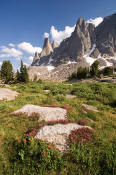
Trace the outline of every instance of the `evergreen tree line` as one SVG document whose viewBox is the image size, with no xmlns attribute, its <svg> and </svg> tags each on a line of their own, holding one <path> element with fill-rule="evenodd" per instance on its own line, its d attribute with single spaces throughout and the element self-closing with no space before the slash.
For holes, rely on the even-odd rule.
<svg viewBox="0 0 116 175">
<path fill-rule="evenodd" d="M 96 60 L 91 66 L 90 68 L 85 67 L 85 68 L 80 67 L 77 69 L 77 73 L 73 73 L 69 78 L 69 80 L 74 79 L 84 79 L 88 77 L 96 77 L 101 74 L 105 75 L 103 76 L 108 76 L 113 75 L 114 72 L 113 67 L 106 67 L 101 71 L 99 71 L 99 62 Z"/>
<path fill-rule="evenodd" d="M 22 82 L 27 83 L 29 80 L 29 78 L 26 66 L 22 64 L 24 63 L 22 61 L 21 59 L 21 64 L 20 71 L 17 70 L 16 76 L 13 72 L 13 67 L 10 61 L 9 60 L 7 61 L 3 61 L 0 72 L 0 76 L 1 80 L 3 80 L 4 83 L 10 83 L 14 82 L 12 83 Z"/>
</svg>

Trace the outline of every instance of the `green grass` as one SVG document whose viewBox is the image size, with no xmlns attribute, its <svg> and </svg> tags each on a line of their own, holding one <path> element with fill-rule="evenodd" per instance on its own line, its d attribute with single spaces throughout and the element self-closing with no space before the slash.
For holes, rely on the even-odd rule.
<svg viewBox="0 0 116 175">
<path fill-rule="evenodd" d="M 40 174 L 45 175 L 45 174 L 56 175 L 58 174 L 63 175 L 79 175 L 94 175 L 115 175 L 115 170 L 116 163 L 113 151 L 116 144 L 116 88 L 116 84 L 94 83 L 73 83 L 72 85 L 68 83 L 59 83 L 45 82 L 41 83 L 37 82 L 31 83 L 26 84 L 18 84 L 10 85 L 10 88 L 20 93 L 20 94 L 15 100 L 7 102 L 5 101 L 0 101 L 0 175 L 36 175 Z M 63 156 L 55 152 L 47 149 L 45 143 L 38 143 L 34 141 L 33 145 L 37 145 L 33 148 L 29 144 L 21 146 L 16 144 L 18 140 L 22 140 L 24 134 L 28 129 L 33 127 L 37 125 L 38 119 L 36 118 L 33 120 L 29 118 L 25 115 L 10 115 L 13 111 L 18 109 L 26 104 L 43 105 L 47 106 L 48 105 L 67 106 L 69 109 L 68 114 L 68 118 L 76 122 L 76 121 L 81 119 L 88 120 L 89 125 L 97 132 L 98 137 L 96 142 L 82 147 L 78 147 L 74 145 L 71 146 L 71 151 L 62 157 Z M 96 106 L 100 112 L 97 113 L 89 112 L 86 114 L 83 113 L 81 107 L 82 103 L 87 103 L 85 104 Z M 74 99 L 66 99 L 65 94 L 72 93 L 78 97 Z M 40 150 L 46 150 L 48 156 L 44 161 Z M 25 154 L 24 161 L 19 159 Z M 45 89 L 51 92 L 44 92 Z M 29 154 L 31 150 L 33 154 Z M 101 166 L 102 163 L 105 166 Z M 34 161 L 30 160 L 34 159 Z M 39 160 L 42 159 L 43 161 Z"/>
</svg>

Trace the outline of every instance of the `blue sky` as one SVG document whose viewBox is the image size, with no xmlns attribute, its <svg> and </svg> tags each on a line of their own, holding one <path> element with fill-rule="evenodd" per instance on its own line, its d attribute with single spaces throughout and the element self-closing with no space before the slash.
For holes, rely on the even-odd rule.
<svg viewBox="0 0 116 175">
<path fill-rule="evenodd" d="M 0 0 L 0 64 L 4 60 L 11 60 L 15 68 L 15 69 L 19 67 L 21 58 L 25 63 L 30 64 L 35 50 L 41 51 L 44 39 L 44 32 L 50 33 L 51 27 L 52 25 L 52 34 L 50 35 L 50 39 L 57 39 L 55 34 L 61 37 L 68 30 L 73 30 L 75 24 L 77 20 L 80 16 L 87 20 L 91 18 L 93 19 L 97 17 L 104 17 L 113 13 L 116 13 L 116 0 Z M 66 25 L 72 27 L 71 29 L 69 28 L 65 30 Z M 59 34 L 60 31 L 64 31 L 64 32 Z"/>
</svg>

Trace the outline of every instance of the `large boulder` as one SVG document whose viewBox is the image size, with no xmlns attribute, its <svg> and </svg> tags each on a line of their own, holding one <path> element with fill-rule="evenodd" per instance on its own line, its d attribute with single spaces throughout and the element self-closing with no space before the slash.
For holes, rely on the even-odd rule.
<svg viewBox="0 0 116 175">
<path fill-rule="evenodd" d="M 7 88 L 0 88 L 0 100 L 7 100 L 8 101 L 13 100 L 20 94 L 15 91 L 13 91 Z"/>
<path fill-rule="evenodd" d="M 22 108 L 18 110 L 13 112 L 12 114 L 22 114 L 20 113 L 24 114 L 22 113 L 29 115 L 27 116 L 32 116 L 34 113 L 39 115 L 40 119 L 39 117 L 39 121 L 43 121 L 41 120 L 47 121 L 56 120 L 65 119 L 67 116 L 67 111 L 65 109 L 57 107 L 45 107 L 34 105 L 26 104 L 28 105 L 23 106 Z"/>
<path fill-rule="evenodd" d="M 41 140 L 49 142 L 54 144 L 59 151 L 63 152 L 67 150 L 68 148 L 67 140 L 69 135 L 72 130 L 79 129 L 85 127 L 86 129 L 86 126 L 82 126 L 78 124 L 74 123 L 70 123 L 68 124 L 58 124 L 51 126 L 45 126 L 39 130 L 35 137 L 37 139 L 41 139 Z"/>
</svg>

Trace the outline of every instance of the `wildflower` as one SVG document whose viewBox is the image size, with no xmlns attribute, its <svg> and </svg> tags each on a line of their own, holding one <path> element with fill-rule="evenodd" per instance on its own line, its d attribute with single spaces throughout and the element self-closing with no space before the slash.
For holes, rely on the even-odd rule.
<svg viewBox="0 0 116 175">
<path fill-rule="evenodd" d="M 23 140 L 25 144 L 26 142 L 25 138 L 24 140 Z"/>
<path fill-rule="evenodd" d="M 43 152 L 42 153 L 44 157 L 46 156 L 46 152 L 45 151 Z"/>
</svg>

